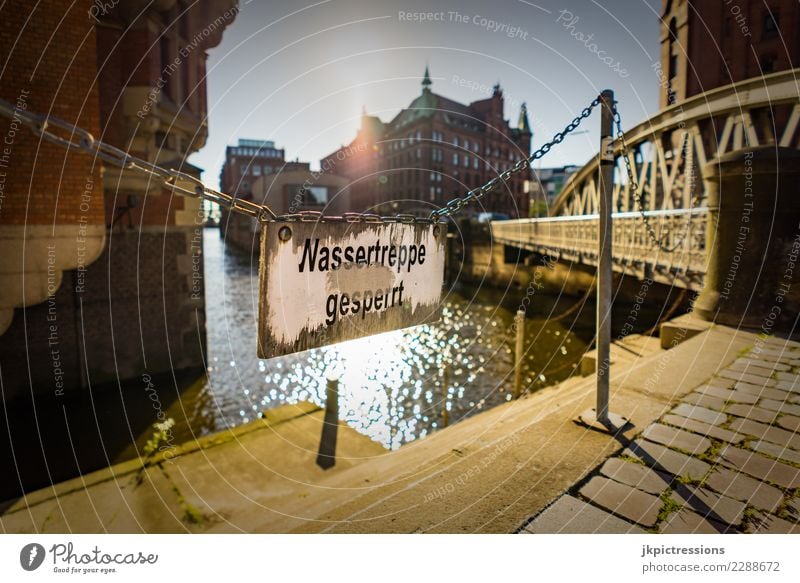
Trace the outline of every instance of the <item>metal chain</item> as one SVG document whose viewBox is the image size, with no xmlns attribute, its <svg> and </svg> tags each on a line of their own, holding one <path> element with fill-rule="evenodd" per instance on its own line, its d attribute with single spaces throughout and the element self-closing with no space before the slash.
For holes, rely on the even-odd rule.
<svg viewBox="0 0 800 583">
<path fill-rule="evenodd" d="M 613 115 L 621 147 L 621 153 L 625 166 L 628 178 L 629 188 L 638 207 L 640 215 L 645 225 L 649 237 L 654 246 L 666 253 L 672 253 L 682 247 L 690 230 L 691 218 L 687 219 L 685 228 L 680 230 L 680 238 L 671 246 L 666 246 L 665 242 L 668 238 L 670 233 L 668 232 L 659 237 L 650 221 L 650 217 L 646 213 L 643 195 L 635 176 L 630 159 L 630 152 L 625 139 L 625 135 L 622 126 L 621 116 L 615 102 Z M 694 176 L 694 162 L 686 159 L 689 135 L 687 131 L 682 148 L 684 155 L 684 162 L 687 167 L 690 163 L 692 167 L 691 184 L 691 209 L 699 206 L 701 194 L 697 194 L 696 183 Z M 621 195 L 618 199 L 618 211 L 621 206 Z"/>
<path fill-rule="evenodd" d="M 0 98 L 0 114 L 19 121 L 41 139 L 60 145 L 69 150 L 83 151 L 104 162 L 127 170 L 137 172 L 165 182 L 173 191 L 183 195 L 214 202 L 232 211 L 247 215 L 262 221 L 291 221 L 308 222 L 329 221 L 378 223 L 433 224 L 459 211 L 465 206 L 479 200 L 518 173 L 530 167 L 535 160 L 540 159 L 591 115 L 593 109 L 601 103 L 599 95 L 561 131 L 556 133 L 551 140 L 543 145 L 530 156 L 520 160 L 512 167 L 504 171 L 484 185 L 469 192 L 463 197 L 451 200 L 443 207 L 432 212 L 429 217 L 420 217 L 410 214 L 401 214 L 386 216 L 369 213 L 345 213 L 340 216 L 324 215 L 316 210 L 277 215 L 266 205 L 242 199 L 207 187 L 198 178 L 175 169 L 166 169 L 97 139 L 88 131 L 56 117 L 40 115 L 16 108 L 10 103 Z M 70 135 L 66 138 L 50 131 L 51 127 L 59 129 Z M 192 183 L 192 189 L 179 185 L 179 181 Z"/>
<path fill-rule="evenodd" d="M 56 117 L 40 115 L 19 108 L 0 98 L 0 114 L 17 121 L 43 140 L 60 145 L 68 150 L 83 151 L 108 164 L 149 176 L 154 179 L 164 181 L 172 191 L 185 196 L 212 201 L 233 211 L 262 220 L 274 219 L 276 215 L 268 206 L 241 199 L 207 187 L 198 178 L 175 169 L 166 169 L 97 139 L 88 131 Z M 54 133 L 50 128 L 62 130 L 66 136 Z M 191 187 L 184 186 L 178 182 L 191 183 Z"/>
<path fill-rule="evenodd" d="M 438 219 L 453 215 L 465 206 L 482 198 L 487 194 L 496 189 L 500 184 L 505 182 L 515 174 L 530 167 L 534 161 L 541 158 L 549 152 L 553 146 L 561 143 L 565 137 L 577 128 L 583 120 L 590 116 L 594 108 L 601 103 L 599 95 L 576 117 L 561 131 L 556 133 L 550 141 L 544 144 L 529 157 L 521 159 L 511 168 L 503 172 L 484 185 L 467 193 L 464 197 L 454 199 L 450 201 L 443 207 L 431 213 L 430 219 Z"/>
</svg>

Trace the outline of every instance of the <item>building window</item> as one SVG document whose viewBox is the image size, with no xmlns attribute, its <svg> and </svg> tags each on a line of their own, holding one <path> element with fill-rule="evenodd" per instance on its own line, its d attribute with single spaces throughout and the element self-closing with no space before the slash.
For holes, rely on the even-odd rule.
<svg viewBox="0 0 800 583">
<path fill-rule="evenodd" d="M 766 54 L 761 57 L 760 61 L 761 73 L 773 73 L 776 69 L 776 56 L 773 54 Z"/>
<path fill-rule="evenodd" d="M 465 168 L 469 168 L 470 166 L 470 162 L 469 157 L 468 155 L 464 155 L 463 160 L 463 165 Z"/>
<path fill-rule="evenodd" d="M 763 31 L 762 38 L 769 38 L 777 36 L 779 31 L 779 14 L 777 11 L 768 9 L 763 16 Z"/>
<path fill-rule="evenodd" d="M 422 150 L 421 148 L 417 148 L 416 151 L 416 155 L 417 159 L 421 159 L 422 157 Z"/>
<path fill-rule="evenodd" d="M 479 153 L 479 145 L 476 141 L 473 146 L 473 150 L 476 154 Z"/>
<path fill-rule="evenodd" d="M 473 158 L 473 168 L 476 170 L 480 169 L 479 168 L 479 160 L 477 156 Z"/>
<path fill-rule="evenodd" d="M 271 166 L 266 166 L 266 164 L 263 168 L 263 173 L 266 175 L 271 174 L 273 169 L 272 168 Z"/>
<path fill-rule="evenodd" d="M 453 144 L 456 148 L 457 147 L 459 146 L 459 140 L 457 136 L 454 136 L 453 140 Z"/>
<path fill-rule="evenodd" d="M 459 156 L 457 152 L 455 152 L 454 154 L 453 152 L 452 163 L 457 166 L 459 163 Z"/>
<path fill-rule="evenodd" d="M 247 174 L 248 170 L 248 169 L 247 165 L 244 164 L 240 166 L 240 174 L 245 175 Z"/>
<path fill-rule="evenodd" d="M 470 141 L 467 139 L 465 139 L 464 142 L 464 149 L 468 151 L 469 149 L 470 151 Z"/>
<path fill-rule="evenodd" d="M 261 167 L 258 165 L 254 165 L 252 169 L 253 171 L 253 175 L 256 176 L 260 176 L 261 174 Z"/>
</svg>

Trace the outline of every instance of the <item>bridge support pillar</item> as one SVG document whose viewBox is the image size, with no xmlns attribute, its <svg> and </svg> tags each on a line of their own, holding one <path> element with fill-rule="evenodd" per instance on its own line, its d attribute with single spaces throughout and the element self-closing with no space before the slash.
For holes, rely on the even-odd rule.
<svg viewBox="0 0 800 583">
<path fill-rule="evenodd" d="M 709 207 L 706 241 L 708 264 L 703 290 L 695 302 L 695 312 L 704 319 L 726 325 L 759 329 L 767 333 L 791 329 L 800 309 L 800 248 L 800 151 L 769 146 L 733 152 L 708 163 L 703 172 Z"/>
</svg>

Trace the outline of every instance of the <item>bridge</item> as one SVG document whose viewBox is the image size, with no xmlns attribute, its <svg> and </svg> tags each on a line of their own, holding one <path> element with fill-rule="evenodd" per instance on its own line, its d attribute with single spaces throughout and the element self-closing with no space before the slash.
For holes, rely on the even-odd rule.
<svg viewBox="0 0 800 583">
<path fill-rule="evenodd" d="M 624 154 L 619 140 L 615 141 L 613 208 L 613 268 L 616 272 L 692 290 L 702 290 L 709 267 L 709 248 L 717 227 L 717 203 L 709 201 L 708 185 L 719 173 L 721 159 L 761 147 L 798 149 L 798 126 L 800 122 L 800 104 L 798 88 L 798 68 L 747 80 L 707 92 L 665 109 L 624 133 L 628 150 Z M 491 222 L 493 240 L 507 246 L 555 256 L 565 260 L 591 265 L 597 264 L 599 220 L 597 183 L 600 159 L 596 156 L 572 177 L 554 202 L 548 217 Z M 639 187 L 638 197 L 628 179 L 625 156 Z"/>
</svg>

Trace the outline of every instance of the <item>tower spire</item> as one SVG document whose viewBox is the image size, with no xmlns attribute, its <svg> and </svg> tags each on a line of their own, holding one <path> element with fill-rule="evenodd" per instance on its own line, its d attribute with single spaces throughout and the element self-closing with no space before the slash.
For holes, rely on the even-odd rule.
<svg viewBox="0 0 800 583">
<path fill-rule="evenodd" d="M 519 118 L 518 125 L 518 129 L 523 133 L 531 134 L 531 131 L 527 114 L 527 108 L 526 103 L 523 102 L 521 105 Z"/>
<path fill-rule="evenodd" d="M 422 80 L 421 84 L 423 88 L 423 91 L 430 91 L 430 86 L 433 84 L 430 78 L 428 65 L 426 64 L 423 80 Z"/>
</svg>

